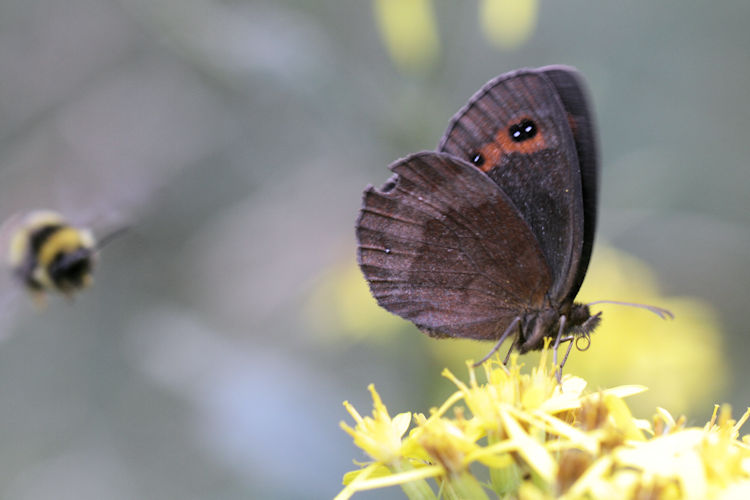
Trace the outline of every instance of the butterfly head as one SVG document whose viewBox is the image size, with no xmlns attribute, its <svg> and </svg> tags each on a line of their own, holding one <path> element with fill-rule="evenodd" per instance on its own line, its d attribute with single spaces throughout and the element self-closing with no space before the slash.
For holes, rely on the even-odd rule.
<svg viewBox="0 0 750 500">
<path fill-rule="evenodd" d="M 572 337 L 584 337 L 588 339 L 591 333 L 597 328 L 601 321 L 601 312 L 592 315 L 587 304 L 573 303 L 565 311 L 560 311 L 551 307 L 540 311 L 534 311 L 528 314 L 522 323 L 520 345 L 519 351 L 523 353 L 533 350 L 541 349 L 544 344 L 543 338 L 549 337 L 555 340 L 559 336 L 562 340 Z"/>
</svg>

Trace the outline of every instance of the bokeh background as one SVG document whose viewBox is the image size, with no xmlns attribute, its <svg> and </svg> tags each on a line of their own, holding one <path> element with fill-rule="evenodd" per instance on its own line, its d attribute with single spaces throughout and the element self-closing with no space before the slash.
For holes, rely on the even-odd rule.
<svg viewBox="0 0 750 500">
<path fill-rule="evenodd" d="M 165 499 L 330 498 L 339 491 L 342 474 L 364 458 L 338 424 L 349 417 L 340 403 L 346 398 L 365 414 L 372 408 L 366 386 L 373 382 L 392 412 L 427 411 L 453 390 L 439 374 L 443 366 L 465 374 L 464 360 L 486 354 L 489 344 L 432 340 L 375 306 L 355 265 L 354 222 L 364 186 L 385 182 L 389 162 L 414 151 L 434 148 L 453 113 L 488 79 L 517 67 L 562 63 L 579 67 L 590 87 L 600 132 L 602 181 L 599 233 L 582 298 L 634 300 L 672 308 L 678 317 L 667 323 L 645 311 L 603 306 L 605 320 L 587 353 L 573 352 L 567 371 L 585 375 L 593 388 L 636 382 L 652 389 L 631 402 L 644 419 L 660 405 L 700 426 L 717 402 L 728 401 L 739 412 L 750 402 L 747 313 L 750 276 L 750 139 L 750 2 L 685 0 L 620 2 L 548 1 L 308 0 L 4 0 L 0 5 L 0 209 L 2 216 L 35 208 L 56 208 L 102 235 L 127 223 L 133 230 L 104 249 L 94 288 L 69 301 L 55 297 L 41 313 L 10 282 L 4 285 L 0 355 L 0 497 L 7 499 Z M 384 490 L 361 498 L 402 498 L 399 490 Z"/>
</svg>

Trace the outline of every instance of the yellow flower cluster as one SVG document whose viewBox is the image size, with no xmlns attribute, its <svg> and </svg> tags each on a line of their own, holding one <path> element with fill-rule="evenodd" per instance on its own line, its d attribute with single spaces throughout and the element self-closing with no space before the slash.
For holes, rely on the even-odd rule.
<svg viewBox="0 0 750 500">
<path fill-rule="evenodd" d="M 428 416 L 405 412 L 391 418 L 374 387 L 370 386 L 374 404 L 373 417 L 363 417 L 348 403 L 343 403 L 355 421 L 354 428 L 342 422 L 341 426 L 373 460 L 344 475 L 344 488 L 335 500 L 348 499 L 357 491 L 400 485 L 408 499 L 483 499 L 493 498 L 548 499 L 731 499 L 750 498 L 750 438 L 739 439 L 739 428 L 750 415 L 750 408 L 737 423 L 731 420 L 729 407 L 716 408 L 712 419 L 702 428 L 686 428 L 684 418 L 675 421 L 667 411 L 659 408 L 652 422 L 634 418 L 623 398 L 646 390 L 640 386 L 622 386 L 596 392 L 587 392 L 584 379 L 566 374 L 558 385 L 546 348 L 538 365 L 525 374 L 515 355 L 506 368 L 497 358 L 483 365 L 485 382 L 480 383 L 469 361 L 469 383 L 462 382 L 446 369 L 444 373 L 459 389 Z M 438 486 L 437 494 L 431 481 Z"/>
</svg>

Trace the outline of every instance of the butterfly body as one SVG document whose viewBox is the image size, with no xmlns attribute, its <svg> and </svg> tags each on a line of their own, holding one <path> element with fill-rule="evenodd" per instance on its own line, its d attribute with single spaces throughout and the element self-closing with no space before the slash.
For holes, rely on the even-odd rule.
<svg viewBox="0 0 750 500">
<path fill-rule="evenodd" d="M 558 66 L 512 72 L 493 79 L 477 92 L 452 120 L 437 149 L 408 156 L 390 166 L 394 174 L 381 189 L 367 187 L 357 224 L 358 262 L 379 305 L 411 322 L 430 336 L 499 340 L 513 338 L 513 347 L 521 352 L 542 348 L 544 337 L 564 339 L 587 334 L 599 323 L 599 315 L 592 315 L 586 305 L 573 302 L 590 259 L 596 219 L 597 165 L 593 123 L 580 76 L 571 68 Z"/>
</svg>

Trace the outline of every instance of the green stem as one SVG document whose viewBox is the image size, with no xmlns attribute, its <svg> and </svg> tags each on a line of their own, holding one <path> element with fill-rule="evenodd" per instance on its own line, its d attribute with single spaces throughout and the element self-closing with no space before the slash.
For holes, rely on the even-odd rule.
<svg viewBox="0 0 750 500">
<path fill-rule="evenodd" d="M 446 478 L 444 485 L 444 497 L 448 500 L 490 500 L 478 480 L 468 471 L 465 471 L 460 473 L 451 475 Z"/>
<path fill-rule="evenodd" d="M 517 494 L 519 488 L 521 483 L 522 473 L 518 464 L 513 459 L 511 454 L 507 455 L 508 461 L 508 465 L 503 467 L 489 467 L 490 478 L 490 482 L 493 489 L 501 498 L 508 493 Z M 488 446 L 504 440 L 504 434 L 498 430 L 494 431 L 490 430 L 487 437 L 488 441 Z"/>
<path fill-rule="evenodd" d="M 402 489 L 409 500 L 436 500 L 438 499 L 427 481 L 423 479 L 420 479 L 401 484 Z M 390 469 L 395 473 L 406 472 L 414 469 L 408 462 L 402 460 L 390 465 Z"/>
<path fill-rule="evenodd" d="M 515 462 L 511 462 L 508 466 L 500 468 L 492 467 L 489 469 L 490 475 L 490 480 L 493 490 L 501 497 L 509 493 L 517 493 L 519 487 L 521 483 L 521 471 L 519 467 Z"/>
</svg>

